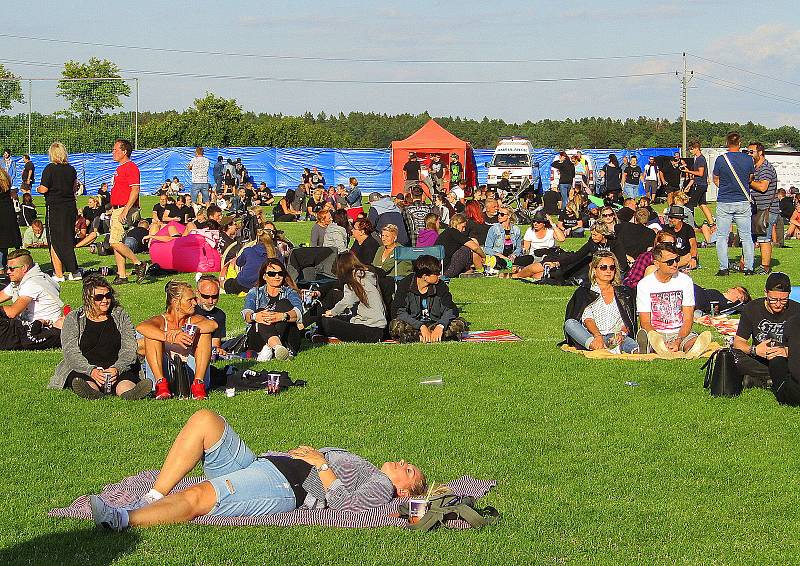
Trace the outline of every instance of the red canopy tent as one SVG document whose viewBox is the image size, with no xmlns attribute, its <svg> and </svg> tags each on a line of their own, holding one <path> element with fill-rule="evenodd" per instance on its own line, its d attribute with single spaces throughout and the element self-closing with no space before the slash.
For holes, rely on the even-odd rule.
<svg viewBox="0 0 800 566">
<path fill-rule="evenodd" d="M 431 118 L 426 124 L 406 139 L 392 142 L 391 146 L 392 156 L 392 195 L 402 193 L 404 186 L 403 167 L 408 161 L 410 152 L 416 153 L 420 162 L 429 162 L 430 157 L 434 154 L 440 154 L 443 163 L 448 164 L 450 160 L 450 154 L 457 153 L 459 161 L 464 165 L 465 189 L 471 189 L 477 186 L 477 173 L 474 155 L 470 144 L 452 134 Z M 450 185 L 446 181 L 445 186 Z"/>
</svg>

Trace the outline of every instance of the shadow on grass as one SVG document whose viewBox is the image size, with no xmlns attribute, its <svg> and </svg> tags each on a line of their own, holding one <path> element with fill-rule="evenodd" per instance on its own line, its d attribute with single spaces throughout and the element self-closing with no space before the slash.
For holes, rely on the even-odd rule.
<svg viewBox="0 0 800 566">
<path fill-rule="evenodd" d="M 134 531 L 127 531 L 123 533 L 102 532 L 93 527 L 88 529 L 47 534 L 17 544 L 8 548 L 0 550 L 0 564 L 6 565 L 31 564 L 56 564 L 63 565 L 84 564 L 102 565 L 111 564 L 123 555 L 133 553 L 141 537 Z"/>
</svg>

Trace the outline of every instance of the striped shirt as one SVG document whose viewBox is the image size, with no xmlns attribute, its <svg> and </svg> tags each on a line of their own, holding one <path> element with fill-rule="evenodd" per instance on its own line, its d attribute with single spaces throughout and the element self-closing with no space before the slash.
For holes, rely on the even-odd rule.
<svg viewBox="0 0 800 566">
<path fill-rule="evenodd" d="M 766 180 L 769 182 L 767 191 L 763 193 L 755 190 L 751 190 L 751 194 L 758 210 L 766 210 L 768 207 L 772 213 L 780 213 L 779 203 L 776 196 L 777 186 L 777 174 L 773 165 L 765 159 L 761 165 L 755 168 L 754 177 L 754 181 L 761 181 Z"/>
<path fill-rule="evenodd" d="M 361 457 L 342 449 L 327 447 L 320 450 L 337 479 L 331 484 L 326 492 L 316 469 L 312 469 L 308 477 L 302 485 L 308 494 L 302 507 L 313 509 L 319 508 L 342 509 L 355 512 L 362 511 L 388 503 L 395 497 L 395 489 L 390 479 L 374 465 Z"/>
</svg>

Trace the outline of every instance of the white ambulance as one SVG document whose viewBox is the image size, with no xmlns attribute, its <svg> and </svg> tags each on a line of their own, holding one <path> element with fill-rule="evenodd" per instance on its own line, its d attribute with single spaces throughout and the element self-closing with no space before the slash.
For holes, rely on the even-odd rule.
<svg viewBox="0 0 800 566">
<path fill-rule="evenodd" d="M 487 188 L 495 188 L 506 171 L 509 175 L 509 181 L 512 187 L 519 188 L 524 180 L 533 181 L 538 165 L 535 161 L 532 144 L 528 139 L 520 137 L 502 137 L 499 142 L 492 157 L 492 161 L 484 164 L 488 170 L 487 183 Z"/>
</svg>

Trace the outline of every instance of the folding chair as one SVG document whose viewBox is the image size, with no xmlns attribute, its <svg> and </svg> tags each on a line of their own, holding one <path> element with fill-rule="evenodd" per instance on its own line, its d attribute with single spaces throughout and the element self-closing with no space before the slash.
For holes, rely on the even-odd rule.
<svg viewBox="0 0 800 566">
<path fill-rule="evenodd" d="M 440 245 L 426 247 L 410 247 L 398 246 L 394 249 L 395 273 L 398 273 L 398 264 L 402 261 L 412 261 L 423 255 L 430 255 L 439 260 L 443 274 L 444 247 Z M 395 281 L 404 278 L 399 276 L 395 276 Z M 443 281 L 446 278 L 442 277 Z"/>
</svg>

